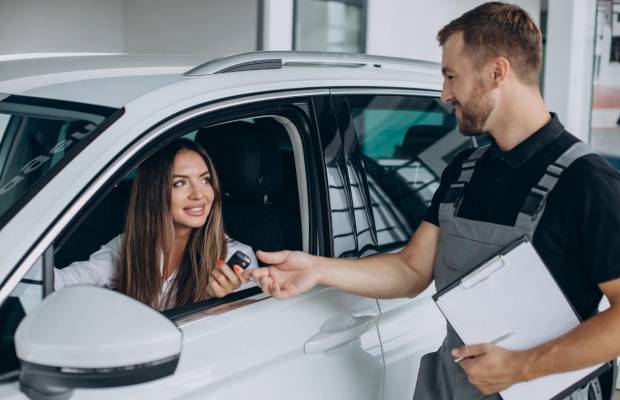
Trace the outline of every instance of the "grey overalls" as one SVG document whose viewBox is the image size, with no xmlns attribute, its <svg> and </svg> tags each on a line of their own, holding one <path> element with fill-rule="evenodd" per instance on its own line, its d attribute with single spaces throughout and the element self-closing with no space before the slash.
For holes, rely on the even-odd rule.
<svg viewBox="0 0 620 400">
<path fill-rule="evenodd" d="M 532 242 L 534 233 L 544 211 L 547 196 L 557 182 L 560 175 L 573 161 L 593 151 L 585 144 L 580 142 L 572 146 L 553 163 L 548 166 L 546 172 L 540 181 L 529 193 L 514 226 L 508 226 L 466 219 L 456 216 L 467 186 L 472 178 L 477 161 L 483 156 L 488 146 L 476 149 L 463 164 L 458 180 L 450 186 L 439 208 L 440 238 L 434 268 L 434 276 L 437 292 L 524 235 Z M 424 356 L 421 363 L 413 400 L 476 400 L 485 398 L 474 386 L 470 384 L 464 371 L 454 360 L 450 353 L 452 349 L 463 345 L 448 323 L 447 335 L 442 345 L 438 351 Z M 570 396 L 570 399 L 588 399 L 588 388 Z M 600 392 L 597 380 L 590 391 Z M 485 399 L 500 399 L 497 394 Z"/>
</svg>

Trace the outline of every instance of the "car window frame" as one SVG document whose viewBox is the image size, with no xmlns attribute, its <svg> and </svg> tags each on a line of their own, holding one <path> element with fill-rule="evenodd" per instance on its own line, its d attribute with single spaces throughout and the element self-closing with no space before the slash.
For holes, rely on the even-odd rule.
<svg viewBox="0 0 620 400">
<path fill-rule="evenodd" d="M 350 113 L 350 110 L 342 103 L 349 96 L 390 96 L 413 97 L 428 97 L 436 99 L 441 99 L 441 91 L 430 89 L 398 89 L 390 88 L 386 89 L 368 88 L 335 88 L 329 89 L 336 109 L 336 113 L 340 114 L 345 112 Z M 407 244 L 408 239 L 402 242 L 396 242 L 388 244 L 379 245 L 378 243 L 372 243 L 367 245 L 363 248 L 358 250 L 358 256 L 366 256 L 376 253 L 395 252 L 401 250 Z M 365 214 L 370 216 L 371 220 L 371 228 L 377 236 L 375 218 L 370 202 L 366 207 L 370 207 Z M 367 184 L 362 188 L 364 196 L 369 197 L 369 188 Z M 478 147 L 476 137 L 469 138 L 472 147 Z M 349 128 L 343 125 L 343 117 L 339 117 L 339 121 L 340 129 L 344 129 Z M 361 144 L 357 143 L 357 152 L 362 153 Z M 366 165 L 362 163 L 363 174 L 366 175 Z M 417 228 L 413 228 L 412 235 Z M 357 131 L 356 126 L 352 130 Z"/>
<path fill-rule="evenodd" d="M 236 100 L 222 100 L 193 108 L 170 118 L 171 122 L 162 122 L 141 134 L 113 158 L 88 187 L 65 208 L 53 227 L 37 244 L 41 245 L 46 240 L 53 240 L 45 249 L 46 254 L 50 253 L 57 241 L 68 236 L 72 225 L 77 226 L 106 194 L 136 165 L 162 147 L 191 130 L 191 125 L 204 126 L 250 117 L 285 115 L 285 111 L 290 113 L 293 103 L 305 99 L 310 115 L 293 122 L 301 137 L 302 155 L 306 173 L 305 181 L 308 197 L 312 196 L 312 187 L 320 177 L 315 173 L 318 168 L 314 167 L 317 151 L 320 147 L 316 140 L 316 129 L 313 124 L 312 97 L 318 90 L 296 90 L 270 94 L 246 96 Z M 204 315 L 204 311 L 226 303 L 230 303 L 251 297 L 256 301 L 260 300 L 261 289 L 255 287 L 231 294 L 221 299 L 213 299 L 169 310 L 163 314 L 174 321 L 185 321 Z M 320 225 L 321 215 L 320 208 L 310 204 L 322 204 L 320 200 L 307 198 L 308 212 L 317 211 L 314 215 L 308 215 L 308 227 L 311 231 L 308 240 L 308 250 L 319 254 L 321 246 L 316 227 Z M 274 102 L 288 103 L 288 109 L 274 107 Z M 17 271 L 21 272 L 26 260 L 22 260 Z M 46 276 L 53 275 L 51 262 Z M 6 283 L 1 289 L 9 288 Z M 295 111 L 301 115 L 302 111 Z"/>
<path fill-rule="evenodd" d="M 179 111 L 166 117 L 139 134 L 118 153 L 111 158 L 104 169 L 69 203 L 65 207 L 46 231 L 33 241 L 33 245 L 11 269 L 4 280 L 0 285 L 0 303 L 4 300 L 34 262 L 54 241 L 59 234 L 74 218 L 87 203 L 100 193 L 102 186 L 116 178 L 120 180 L 122 166 L 135 159 L 136 155 L 144 148 L 172 129 L 200 116 L 204 116 L 217 111 L 230 110 L 238 106 L 244 106 L 268 101 L 299 98 L 330 94 L 327 88 L 290 88 L 290 89 L 261 93 L 256 93 L 220 99 L 195 105 Z M 314 144 L 308 148 L 313 159 L 319 159 L 315 153 L 321 149 Z M 314 240 L 318 242 L 317 236 L 311 233 L 310 244 Z M 323 220 L 319 217 L 317 221 Z"/>
<path fill-rule="evenodd" d="M 86 112 L 104 116 L 104 119 L 100 125 L 85 137 L 72 146 L 71 151 L 54 165 L 50 169 L 46 174 L 46 179 L 41 179 L 28 188 L 22 196 L 16 201 L 11 206 L 7 211 L 0 216 L 0 230 L 35 196 L 67 165 L 87 146 L 125 113 L 125 107 L 117 108 L 61 100 L 15 95 L 7 95 L 7 97 L 1 99 L 0 101 L 9 101 L 12 103 L 41 107 L 60 108 L 66 109 L 72 112 Z M 4 146 L 0 146 L 3 150 L 3 155 L 8 156 L 12 151 Z M 15 139 L 15 134 L 10 137 L 4 137 L 0 138 L 0 144 L 3 144 L 5 140 Z"/>
</svg>

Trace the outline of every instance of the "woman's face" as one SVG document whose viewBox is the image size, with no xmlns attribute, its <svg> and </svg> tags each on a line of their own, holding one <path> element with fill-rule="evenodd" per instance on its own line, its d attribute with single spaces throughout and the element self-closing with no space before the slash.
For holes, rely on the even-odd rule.
<svg viewBox="0 0 620 400">
<path fill-rule="evenodd" d="M 170 207 L 175 230 L 198 228 L 205 224 L 210 211 L 215 194 L 211 182 L 210 172 L 202 156 L 196 152 L 191 150 L 181 150 L 176 154 L 173 167 L 173 171 L 171 193 L 171 202 Z"/>
</svg>

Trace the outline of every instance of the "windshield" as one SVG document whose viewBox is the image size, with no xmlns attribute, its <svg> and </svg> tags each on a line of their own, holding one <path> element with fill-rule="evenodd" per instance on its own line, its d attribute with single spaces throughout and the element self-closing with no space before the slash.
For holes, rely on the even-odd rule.
<svg viewBox="0 0 620 400">
<path fill-rule="evenodd" d="M 112 108 L 60 101 L 26 97 L 0 95 L 0 226 L 4 225 L 9 218 L 31 197 L 37 192 L 72 158 L 84 148 L 101 130 L 102 125 L 107 124 L 117 110 Z"/>
</svg>

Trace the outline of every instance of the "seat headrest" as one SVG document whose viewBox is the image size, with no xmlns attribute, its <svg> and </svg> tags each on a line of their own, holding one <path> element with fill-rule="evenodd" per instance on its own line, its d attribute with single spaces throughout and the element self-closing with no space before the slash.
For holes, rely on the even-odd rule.
<svg viewBox="0 0 620 400">
<path fill-rule="evenodd" d="M 198 130 L 196 141 L 204 147 L 214 162 L 222 187 L 222 193 L 231 198 L 237 199 L 263 197 L 280 191 L 283 183 L 282 162 L 276 137 L 269 132 L 262 129 L 254 124 L 244 121 L 237 121 L 209 127 Z"/>
<path fill-rule="evenodd" d="M 410 158 L 414 158 L 450 131 L 451 127 L 440 125 L 414 125 L 409 128 L 406 133 L 400 150 L 400 156 Z"/>
</svg>

